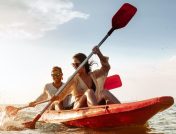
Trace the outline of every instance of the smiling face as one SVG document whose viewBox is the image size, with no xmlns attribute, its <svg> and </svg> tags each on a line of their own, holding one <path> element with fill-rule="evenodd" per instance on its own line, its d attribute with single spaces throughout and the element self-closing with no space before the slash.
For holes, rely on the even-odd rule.
<svg viewBox="0 0 176 134">
<path fill-rule="evenodd" d="M 54 83 L 58 83 L 62 81 L 61 80 L 63 79 L 63 74 L 61 68 L 57 67 L 53 67 L 51 75 L 53 79 Z"/>
<path fill-rule="evenodd" d="M 87 56 L 85 54 L 81 53 L 78 53 L 74 55 L 73 58 L 72 66 L 76 69 L 78 68 L 80 64 L 86 60 Z M 91 71 L 90 64 L 88 62 L 87 60 L 86 64 L 85 62 L 82 68 L 81 67 L 78 73 L 80 74 L 81 73 L 87 73 L 87 74 Z"/>
<path fill-rule="evenodd" d="M 77 58 L 73 58 L 72 66 L 73 66 L 75 70 L 78 68 L 81 63 Z M 80 68 L 80 70 L 78 72 L 79 74 L 85 71 L 85 68 L 84 67 Z"/>
</svg>

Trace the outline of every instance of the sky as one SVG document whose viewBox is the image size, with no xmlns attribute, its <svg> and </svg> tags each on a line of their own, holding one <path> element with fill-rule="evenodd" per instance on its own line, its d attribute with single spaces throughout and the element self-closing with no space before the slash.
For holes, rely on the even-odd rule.
<svg viewBox="0 0 176 134">
<path fill-rule="evenodd" d="M 89 56 L 93 47 L 98 44 L 111 28 L 111 19 L 118 9 L 125 3 L 129 3 L 138 8 L 138 11 L 126 27 L 116 30 L 112 34 L 104 43 L 100 49 L 104 55 L 108 56 L 111 67 L 109 75 L 119 74 L 122 81 L 122 87 L 110 91 L 122 102 L 138 100 L 168 95 L 176 97 L 176 36 L 176 15 L 175 0 L 156 0 L 154 1 L 140 0 L 57 0 L 0 0 L 0 104 L 25 104 L 36 99 L 41 94 L 46 83 L 52 82 L 51 73 L 52 66 L 61 66 L 64 74 L 64 82 L 73 74 L 74 70 L 71 65 L 72 57 L 75 53 L 82 52 Z M 90 59 L 98 63 L 94 68 L 100 68 L 98 57 L 94 56 Z"/>
</svg>

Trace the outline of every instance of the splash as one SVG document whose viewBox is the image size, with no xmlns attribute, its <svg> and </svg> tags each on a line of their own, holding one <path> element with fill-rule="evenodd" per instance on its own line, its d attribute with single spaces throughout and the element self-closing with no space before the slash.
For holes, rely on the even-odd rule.
<svg viewBox="0 0 176 134">
<path fill-rule="evenodd" d="M 8 115 L 5 109 L 5 107 L 1 107 L 0 112 L 0 130 L 6 131 L 10 131 L 14 130 L 17 131 L 25 129 L 24 128 L 24 125 L 23 127 L 22 122 L 15 119 L 17 117 L 15 116 L 9 116 L 9 113 Z"/>
</svg>

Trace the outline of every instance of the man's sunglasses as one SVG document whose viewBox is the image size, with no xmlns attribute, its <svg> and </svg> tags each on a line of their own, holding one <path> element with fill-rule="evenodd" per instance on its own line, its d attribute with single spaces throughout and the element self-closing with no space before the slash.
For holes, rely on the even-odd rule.
<svg viewBox="0 0 176 134">
<path fill-rule="evenodd" d="M 63 74 L 61 73 L 57 74 L 51 74 L 52 77 L 59 77 Z"/>
</svg>

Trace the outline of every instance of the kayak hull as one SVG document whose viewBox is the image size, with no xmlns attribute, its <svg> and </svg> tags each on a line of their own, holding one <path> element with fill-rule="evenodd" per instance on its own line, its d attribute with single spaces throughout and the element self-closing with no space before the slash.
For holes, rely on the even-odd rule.
<svg viewBox="0 0 176 134">
<path fill-rule="evenodd" d="M 113 127 L 125 126 L 134 125 L 143 125 L 152 117 L 159 112 L 160 112 L 168 108 L 174 103 L 174 99 L 172 97 L 168 96 L 161 96 L 163 97 L 158 97 L 146 100 L 128 103 L 120 104 L 115 104 L 107 105 L 97 106 L 82 108 L 71 110 L 64 110 L 59 112 L 53 111 L 48 112 L 43 115 L 42 120 L 47 122 L 54 123 L 63 123 L 66 125 L 78 127 L 98 128 Z"/>
</svg>

